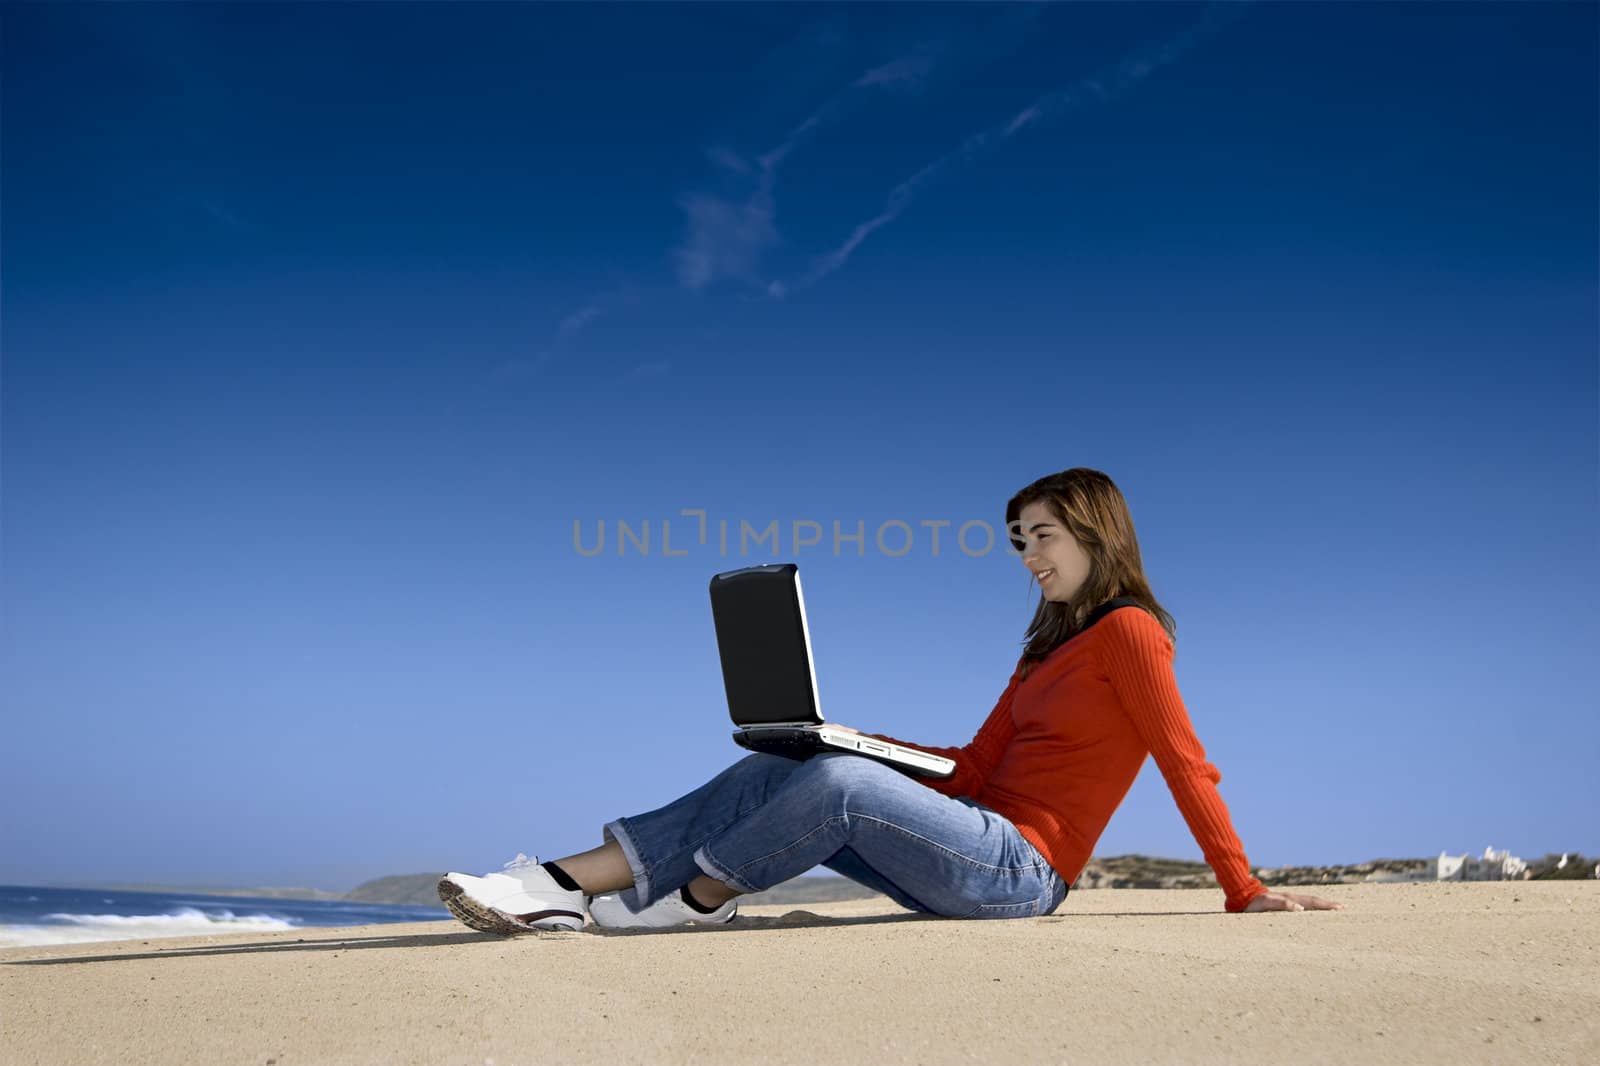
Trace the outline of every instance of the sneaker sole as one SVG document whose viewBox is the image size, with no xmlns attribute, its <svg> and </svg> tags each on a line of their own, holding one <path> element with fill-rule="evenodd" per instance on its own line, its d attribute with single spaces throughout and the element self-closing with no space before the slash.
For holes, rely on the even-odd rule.
<svg viewBox="0 0 1600 1066">
<path fill-rule="evenodd" d="M 570 925 L 542 926 L 524 923 L 505 913 L 482 905 L 467 895 L 462 887 L 446 878 L 442 878 L 437 885 L 438 896 L 452 915 L 469 927 L 479 931 L 508 937 L 532 932 L 549 931 L 574 931 Z"/>
<path fill-rule="evenodd" d="M 708 916 L 701 918 L 690 918 L 680 922 L 667 925 L 654 925 L 642 923 L 630 923 L 612 924 L 602 921 L 591 912 L 590 918 L 594 921 L 597 927 L 608 929 L 671 929 L 680 927 L 684 925 L 716 925 L 727 924 L 735 920 L 738 916 L 737 906 L 725 919 L 712 919 Z"/>
</svg>

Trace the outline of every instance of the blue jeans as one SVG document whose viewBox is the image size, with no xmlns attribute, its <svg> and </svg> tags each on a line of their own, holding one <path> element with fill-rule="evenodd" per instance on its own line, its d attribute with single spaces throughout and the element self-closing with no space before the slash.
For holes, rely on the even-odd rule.
<svg viewBox="0 0 1600 1066">
<path fill-rule="evenodd" d="M 634 886 L 618 894 L 631 910 L 639 911 L 703 874 L 746 893 L 769 888 L 820 865 L 877 891 L 910 910 L 957 918 L 1012 918 L 1051 914 L 1064 900 L 1069 886 L 1007 818 L 967 797 L 950 798 L 885 765 L 845 752 L 824 752 L 802 761 L 760 752 L 745 757 L 702 786 L 659 809 L 606 823 L 603 835 L 619 843 L 634 876 Z"/>
</svg>

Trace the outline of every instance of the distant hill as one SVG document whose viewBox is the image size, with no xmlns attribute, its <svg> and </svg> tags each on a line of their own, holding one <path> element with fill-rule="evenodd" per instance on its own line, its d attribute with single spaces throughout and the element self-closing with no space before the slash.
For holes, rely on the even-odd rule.
<svg viewBox="0 0 1600 1066">
<path fill-rule="evenodd" d="M 1207 863 L 1134 854 L 1091 859 L 1071 888 L 1078 890 L 1096 888 L 1221 888 Z M 1281 887 L 1388 881 L 1427 880 L 1431 859 L 1378 859 L 1362 863 L 1326 866 L 1259 868 L 1252 872 L 1266 885 Z M 799 876 L 765 891 L 739 897 L 745 905 L 816 903 L 873 897 L 879 894 L 853 881 L 833 875 Z M 360 885 L 343 898 L 355 902 L 432 906 L 441 908 L 435 889 L 441 874 L 427 873 L 384 877 Z M 1562 878 L 1593 878 L 1597 860 L 1571 853 L 1565 866 L 1558 867 L 1559 854 L 1529 862 L 1529 879 Z"/>
<path fill-rule="evenodd" d="M 437 895 L 436 886 L 444 872 L 428 874 L 391 875 L 364 882 L 346 894 L 344 900 L 365 903 L 432 906 L 444 909 Z"/>
<path fill-rule="evenodd" d="M 1090 860 L 1073 888 L 1218 888 L 1215 876 L 1206 863 L 1131 855 Z M 1253 873 L 1268 886 L 1307 886 L 1327 884 L 1432 880 L 1434 859 L 1410 858 L 1383 858 L 1355 864 L 1254 869 Z M 1549 854 L 1527 863 L 1526 879 L 1594 879 L 1597 859 L 1576 853 Z"/>
<path fill-rule="evenodd" d="M 1529 861 L 1530 880 L 1572 880 L 1595 879 L 1597 867 L 1600 867 L 1600 858 L 1573 853 L 1560 854 L 1550 853 L 1539 859 Z"/>
<path fill-rule="evenodd" d="M 1136 855 L 1090 859 L 1073 887 L 1078 889 L 1097 888 L 1219 888 L 1215 875 L 1205 862 Z M 1358 864 L 1306 867 L 1259 868 L 1252 872 L 1265 884 L 1271 886 L 1295 886 L 1422 878 L 1430 860 L 1418 859 L 1380 859 Z"/>
</svg>

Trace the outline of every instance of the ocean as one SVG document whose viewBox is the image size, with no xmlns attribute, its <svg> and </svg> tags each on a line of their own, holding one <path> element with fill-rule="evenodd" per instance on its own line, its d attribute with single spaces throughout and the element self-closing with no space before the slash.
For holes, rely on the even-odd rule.
<svg viewBox="0 0 1600 1066">
<path fill-rule="evenodd" d="M 332 927 L 440 920 L 450 918 L 442 907 L 370 904 L 349 902 L 90 889 L 0 886 L 0 947 L 26 946 L 246 932 L 272 932 L 312 927 Z"/>
</svg>

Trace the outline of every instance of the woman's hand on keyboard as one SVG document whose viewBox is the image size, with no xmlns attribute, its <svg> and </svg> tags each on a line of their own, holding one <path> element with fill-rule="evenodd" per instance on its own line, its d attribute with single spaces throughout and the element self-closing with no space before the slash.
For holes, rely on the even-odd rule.
<svg viewBox="0 0 1600 1066">
<path fill-rule="evenodd" d="M 829 722 L 828 725 L 831 728 L 854 734 L 859 734 L 860 731 L 848 726 L 843 725 L 835 722 Z"/>
</svg>

